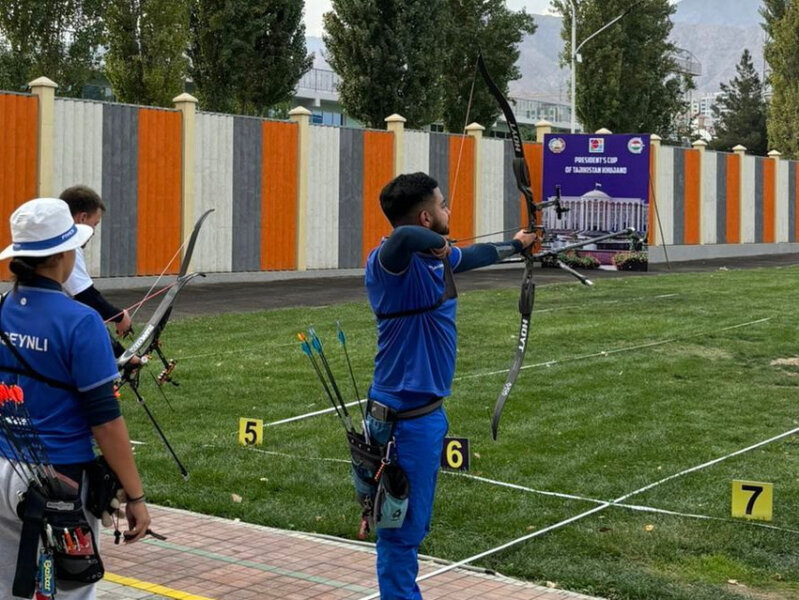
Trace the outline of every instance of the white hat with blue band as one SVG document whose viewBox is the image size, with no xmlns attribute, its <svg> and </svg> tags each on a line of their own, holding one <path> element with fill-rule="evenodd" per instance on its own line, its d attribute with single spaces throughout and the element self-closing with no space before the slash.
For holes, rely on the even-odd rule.
<svg viewBox="0 0 799 600">
<path fill-rule="evenodd" d="M 38 198 L 24 203 L 12 213 L 10 220 L 12 243 L 0 253 L 0 260 L 18 256 L 44 257 L 75 249 L 84 245 L 93 234 L 93 228 L 83 224 L 75 224 L 66 201 L 54 198 Z"/>
</svg>

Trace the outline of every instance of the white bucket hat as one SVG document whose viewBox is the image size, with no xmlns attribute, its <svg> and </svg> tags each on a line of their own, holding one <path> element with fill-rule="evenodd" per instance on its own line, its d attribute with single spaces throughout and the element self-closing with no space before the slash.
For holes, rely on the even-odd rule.
<svg viewBox="0 0 799 600">
<path fill-rule="evenodd" d="M 11 214 L 10 221 L 12 243 L 0 253 L 0 260 L 18 256 L 44 257 L 71 250 L 83 246 L 93 234 L 93 228 L 83 224 L 75 224 L 66 202 L 55 198 L 37 198 L 24 203 Z"/>
</svg>

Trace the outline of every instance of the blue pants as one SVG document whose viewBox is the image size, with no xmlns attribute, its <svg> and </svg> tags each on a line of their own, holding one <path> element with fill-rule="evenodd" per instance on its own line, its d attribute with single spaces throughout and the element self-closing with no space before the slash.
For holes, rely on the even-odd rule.
<svg viewBox="0 0 799 600">
<path fill-rule="evenodd" d="M 443 441 L 449 427 L 445 411 L 441 408 L 430 414 L 420 418 L 397 421 L 394 431 L 398 463 L 407 475 L 410 485 L 409 509 L 402 527 L 394 529 L 377 529 L 377 575 L 382 600 L 422 600 L 421 592 L 415 581 L 418 571 L 418 548 L 430 529 L 432 510 Z M 388 431 L 389 425 L 367 417 L 367 424 L 373 438 L 384 444 Z"/>
</svg>

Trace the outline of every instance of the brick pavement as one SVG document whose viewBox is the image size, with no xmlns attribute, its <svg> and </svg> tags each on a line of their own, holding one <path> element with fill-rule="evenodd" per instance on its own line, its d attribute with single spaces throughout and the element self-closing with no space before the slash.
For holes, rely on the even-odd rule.
<svg viewBox="0 0 799 600">
<path fill-rule="evenodd" d="M 102 549 L 107 572 L 106 578 L 99 586 L 97 600 L 159 600 L 165 598 L 191 600 L 356 600 L 376 591 L 373 545 L 265 527 L 173 509 L 151 506 L 155 531 L 169 538 L 165 541 L 149 538 L 130 546 L 115 546 L 108 531 L 104 532 Z M 420 586 L 426 600 L 591 600 L 588 596 L 542 587 L 471 569 L 455 569 L 422 582 Z M 420 563 L 420 575 L 441 568 L 441 563 L 426 559 Z"/>
</svg>

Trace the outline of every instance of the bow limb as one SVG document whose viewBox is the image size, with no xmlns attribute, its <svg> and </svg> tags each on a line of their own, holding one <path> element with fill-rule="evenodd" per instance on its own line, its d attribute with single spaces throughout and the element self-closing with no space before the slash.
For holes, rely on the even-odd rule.
<svg viewBox="0 0 799 600">
<path fill-rule="evenodd" d="M 493 440 L 497 439 L 499 423 L 503 409 L 519 373 L 525 357 L 534 302 L 535 286 L 533 279 L 534 256 L 530 247 L 523 252 L 525 268 L 518 305 L 521 319 L 517 346 L 515 356 L 504 385 L 498 396 L 494 407 L 491 426 Z M 514 155 L 513 170 L 518 190 L 524 199 L 527 212 L 527 231 L 531 233 L 537 229 L 536 212 L 539 208 L 534 201 L 529 170 L 524 153 L 524 147 L 517 121 L 507 100 L 491 78 L 488 72 L 481 53 L 478 57 L 478 68 L 491 94 L 497 101 L 503 113 L 510 132 Z"/>
<path fill-rule="evenodd" d="M 181 262 L 181 268 L 178 275 L 180 277 L 185 276 L 188 271 L 198 235 L 203 223 L 210 214 L 216 210 L 212 208 L 205 211 L 197 221 L 191 235 L 183 258 Z"/>
<path fill-rule="evenodd" d="M 160 348 L 160 336 L 168 321 L 178 294 L 187 283 L 198 276 L 205 276 L 201 273 L 187 273 L 202 223 L 214 209 L 210 209 L 201 216 L 196 223 L 188 242 L 177 279 L 170 287 L 141 333 L 117 360 L 121 381 L 119 386 L 128 385 L 146 414 L 184 478 L 188 478 L 188 473 L 145 401 L 139 390 L 139 378 L 141 366 L 148 361 L 149 353 L 155 352 L 165 367 L 156 381 L 157 385 L 170 380 L 170 374 L 176 363 L 174 360 L 167 360 Z M 135 357 L 141 357 L 141 364 L 133 366 L 129 362 Z"/>
<path fill-rule="evenodd" d="M 204 222 L 214 209 L 208 209 L 197 221 L 188 242 L 177 279 L 154 312 L 141 334 L 137 338 L 119 358 L 117 362 L 120 368 L 124 367 L 133 357 L 145 355 L 154 349 L 158 347 L 160 335 L 167 323 L 172 311 L 172 307 L 177 295 L 184 286 L 195 277 L 204 275 L 200 273 L 187 274 L 199 233 Z"/>
<path fill-rule="evenodd" d="M 517 121 L 513 112 L 507 100 L 490 76 L 488 72 L 481 53 L 478 56 L 478 68 L 490 92 L 500 106 L 510 132 L 514 155 L 513 170 L 517 187 L 524 198 L 527 211 L 528 223 L 527 232 L 535 231 L 536 226 L 536 218 L 535 214 L 538 209 L 535 203 L 531 187 L 531 179 L 524 152 L 524 147 Z"/>
</svg>

